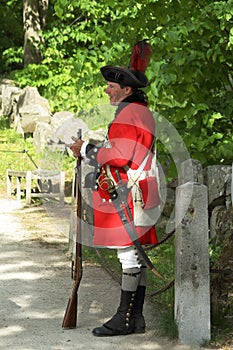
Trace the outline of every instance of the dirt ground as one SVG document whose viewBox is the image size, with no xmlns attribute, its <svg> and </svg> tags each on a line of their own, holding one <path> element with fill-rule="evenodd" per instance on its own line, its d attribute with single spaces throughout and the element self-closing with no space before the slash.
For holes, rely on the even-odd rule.
<svg viewBox="0 0 233 350">
<path fill-rule="evenodd" d="M 62 321 L 72 286 L 70 274 L 70 262 L 67 255 L 70 210 L 68 205 L 63 207 L 61 212 L 56 211 L 56 216 L 45 205 L 37 207 L 35 205 L 26 207 L 14 199 L 0 198 L 0 269 L 1 273 L 0 296 L 0 350 L 64 350 L 73 349 L 126 350 L 186 350 L 197 349 L 197 347 L 183 346 L 160 337 L 156 325 L 156 320 L 152 314 L 148 300 L 145 306 L 145 316 L 147 324 L 147 332 L 143 334 L 113 337 L 109 338 L 95 338 L 90 331 L 95 327 L 100 325 L 113 315 L 118 305 L 120 287 L 101 266 L 84 262 L 84 271 L 79 293 L 78 316 L 78 328 L 70 330 L 62 330 Z"/>
</svg>

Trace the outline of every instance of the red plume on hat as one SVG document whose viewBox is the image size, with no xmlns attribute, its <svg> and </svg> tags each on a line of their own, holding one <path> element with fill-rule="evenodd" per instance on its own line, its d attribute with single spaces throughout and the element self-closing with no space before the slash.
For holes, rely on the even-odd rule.
<svg viewBox="0 0 233 350">
<path fill-rule="evenodd" d="M 139 71 L 143 73 L 145 73 L 147 67 L 148 67 L 150 60 L 151 55 L 152 53 L 152 49 L 150 45 L 145 41 L 147 40 L 143 40 L 138 42 L 134 45 L 134 47 L 132 51 L 131 58 L 129 66 L 130 69 L 135 71 Z"/>
</svg>

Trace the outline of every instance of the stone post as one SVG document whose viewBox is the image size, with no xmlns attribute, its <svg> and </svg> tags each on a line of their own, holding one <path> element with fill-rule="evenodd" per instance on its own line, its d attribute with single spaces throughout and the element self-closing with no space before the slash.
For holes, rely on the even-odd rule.
<svg viewBox="0 0 233 350">
<path fill-rule="evenodd" d="M 188 159 L 184 161 L 183 161 L 181 165 L 182 174 L 182 178 L 181 179 L 183 184 L 190 181 L 203 184 L 203 171 L 201 162 L 197 160 L 193 159 Z"/>
<path fill-rule="evenodd" d="M 206 342 L 210 342 L 210 287 L 209 276 L 208 225 L 208 209 L 207 187 L 201 184 L 190 182 L 178 186 L 176 192 L 176 228 L 176 246 L 175 269 L 175 319 L 177 324 L 179 336 L 179 340 L 181 344 L 188 344 L 201 345 Z"/>
</svg>

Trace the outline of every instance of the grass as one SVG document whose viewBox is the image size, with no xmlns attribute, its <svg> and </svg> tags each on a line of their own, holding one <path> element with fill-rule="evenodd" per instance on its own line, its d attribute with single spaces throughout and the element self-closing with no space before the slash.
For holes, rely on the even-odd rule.
<svg viewBox="0 0 233 350">
<path fill-rule="evenodd" d="M 39 168 L 45 168 L 46 164 L 46 169 L 59 170 L 64 170 L 66 173 L 66 180 L 72 182 L 74 158 L 68 157 L 58 152 L 52 152 L 48 149 L 40 153 L 35 148 L 32 137 L 23 138 L 21 134 L 16 133 L 13 129 L 9 128 L 8 122 L 6 118 L 0 117 L 0 155 L 1 159 L 0 166 L 0 192 L 3 196 L 6 192 L 6 173 L 7 169 L 22 171 L 33 171 Z"/>
</svg>

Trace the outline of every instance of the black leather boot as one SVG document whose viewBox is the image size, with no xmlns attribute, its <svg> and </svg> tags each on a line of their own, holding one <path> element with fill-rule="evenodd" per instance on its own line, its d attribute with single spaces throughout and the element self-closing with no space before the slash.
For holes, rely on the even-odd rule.
<svg viewBox="0 0 233 350">
<path fill-rule="evenodd" d="M 102 326 L 96 328 L 92 330 L 93 335 L 101 337 L 108 336 L 124 335 L 128 334 L 133 333 L 133 327 L 131 319 L 131 314 L 134 303 L 135 297 L 135 292 L 121 290 L 121 297 L 120 304 L 117 310 L 117 313 L 108 321 Z"/>
<path fill-rule="evenodd" d="M 131 318 L 131 322 L 133 326 L 133 333 L 145 333 L 146 323 L 145 325 L 145 320 L 143 314 L 143 308 L 145 297 L 146 287 L 144 286 L 138 286 L 135 296 L 135 301 L 132 309 Z"/>
</svg>

